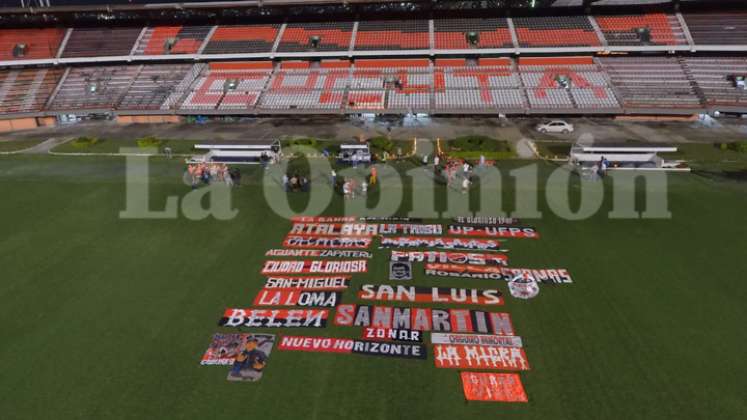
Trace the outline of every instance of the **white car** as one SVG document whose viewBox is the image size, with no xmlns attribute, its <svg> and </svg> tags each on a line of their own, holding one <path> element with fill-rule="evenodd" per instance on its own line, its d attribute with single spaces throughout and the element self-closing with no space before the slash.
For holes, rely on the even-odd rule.
<svg viewBox="0 0 747 420">
<path fill-rule="evenodd" d="M 570 133 L 574 131 L 574 127 L 573 125 L 561 120 L 556 120 L 541 124 L 538 124 L 536 128 L 538 132 L 545 133 L 559 133 L 566 134 Z"/>
</svg>

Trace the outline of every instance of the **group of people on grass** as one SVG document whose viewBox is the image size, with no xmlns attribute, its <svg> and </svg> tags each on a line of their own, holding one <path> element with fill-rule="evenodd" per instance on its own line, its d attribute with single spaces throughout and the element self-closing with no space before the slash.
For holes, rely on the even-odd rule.
<svg viewBox="0 0 747 420">
<path fill-rule="evenodd" d="M 187 169 L 191 179 L 192 188 L 196 188 L 200 183 L 207 184 L 218 182 L 222 182 L 229 186 L 239 185 L 240 181 L 240 172 L 238 168 L 230 169 L 227 164 L 211 162 L 212 163 L 205 163 L 189 164 Z"/>
<path fill-rule="evenodd" d="M 333 189 L 338 189 L 338 182 L 342 193 L 345 198 L 354 198 L 358 195 L 366 196 L 370 188 L 378 184 L 378 171 L 376 166 L 370 166 L 369 174 L 359 181 L 356 177 L 350 177 L 343 179 L 339 179 L 335 170 L 333 168 L 330 174 L 330 181 Z"/>
<path fill-rule="evenodd" d="M 308 192 L 310 188 L 310 183 L 309 179 L 305 176 L 301 176 L 296 173 L 289 177 L 288 174 L 284 174 L 282 180 L 283 187 L 285 192 Z"/>
</svg>

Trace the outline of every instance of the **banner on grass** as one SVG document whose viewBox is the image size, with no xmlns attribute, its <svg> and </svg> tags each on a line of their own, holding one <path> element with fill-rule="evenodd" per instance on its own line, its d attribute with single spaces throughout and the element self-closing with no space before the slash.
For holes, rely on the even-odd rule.
<svg viewBox="0 0 747 420">
<path fill-rule="evenodd" d="M 266 334 L 250 334 L 245 341 L 241 350 L 236 356 L 227 377 L 228 381 L 257 381 L 261 378 L 274 344 L 275 340 L 275 336 Z"/>
<path fill-rule="evenodd" d="M 513 225 L 519 223 L 519 219 L 515 218 L 505 217 L 499 217 L 477 216 L 474 217 L 470 216 L 462 216 L 458 217 L 455 217 L 452 219 L 455 224 L 471 225 L 486 226 L 490 226 Z"/>
<path fill-rule="evenodd" d="M 506 266 L 508 262 L 508 258 L 505 254 L 491 253 L 445 252 L 447 251 L 405 251 L 391 250 L 390 261 L 405 262 L 447 263 L 454 264 L 491 265 Z"/>
<path fill-rule="evenodd" d="M 257 309 L 249 308 L 245 309 L 235 308 L 227 308 L 219 322 L 219 326 L 234 327 L 244 327 L 257 328 L 261 327 L 272 328 L 292 328 L 296 327 L 315 328 L 325 328 L 329 314 L 329 310 L 325 309 Z"/>
<path fill-rule="evenodd" d="M 400 223 L 382 223 L 384 224 L 351 222 L 349 223 L 294 223 L 289 234 L 314 236 L 333 236 L 368 237 L 376 235 L 398 234 L 411 235 L 443 235 L 443 228 L 441 224 L 422 224 Z"/>
<path fill-rule="evenodd" d="M 518 336 L 503 336 L 493 335 L 471 334 L 445 333 L 434 333 L 431 333 L 431 344 L 477 345 L 499 347 L 514 347 L 519 348 L 523 347 L 522 339 Z"/>
<path fill-rule="evenodd" d="M 389 280 L 411 280 L 413 276 L 412 271 L 412 263 L 408 262 L 399 262 L 389 261 Z"/>
<path fill-rule="evenodd" d="M 274 339 L 274 335 L 266 334 L 257 334 L 247 333 L 229 334 L 217 333 L 213 335 L 212 340 L 208 348 L 203 355 L 200 364 L 203 365 L 232 365 L 237 355 L 245 349 L 247 341 L 252 337 L 262 341 L 270 340 Z"/>
<path fill-rule="evenodd" d="M 422 344 L 404 343 L 393 343 L 342 338 L 285 336 L 280 339 L 279 349 L 289 351 L 325 352 L 340 353 L 353 353 L 367 355 L 423 359 L 427 358 L 425 348 Z"/>
<path fill-rule="evenodd" d="M 356 217 L 350 216 L 293 216 L 290 220 L 294 223 L 345 223 L 354 222 L 358 220 Z"/>
<path fill-rule="evenodd" d="M 522 371 L 530 369 L 523 348 L 500 347 L 484 346 L 437 344 L 433 346 L 434 350 L 435 367 L 440 368 L 479 369 L 492 369 Z"/>
<path fill-rule="evenodd" d="M 291 289 L 261 289 L 257 295 L 253 303 L 254 306 L 289 306 L 312 307 L 335 307 L 341 300 L 342 293 L 333 291 L 303 291 Z"/>
<path fill-rule="evenodd" d="M 503 335 L 514 335 L 514 331 L 509 314 L 500 312 L 488 312 L 464 309 L 441 309 L 377 306 L 343 304 L 337 306 L 334 321 L 334 325 L 345 326 L 368 327 L 443 332 L 476 333 Z"/>
<path fill-rule="evenodd" d="M 299 261 L 279 260 L 267 260 L 262 268 L 261 273 L 266 275 L 277 274 L 336 274 L 363 273 L 367 272 L 367 260 L 303 260 Z"/>
<path fill-rule="evenodd" d="M 494 226 L 474 227 L 476 226 L 448 225 L 448 235 L 500 238 L 531 238 L 535 239 L 539 238 L 539 235 L 533 227 L 516 227 Z"/>
<path fill-rule="evenodd" d="M 372 301 L 401 302 L 413 303 L 418 302 L 453 304 L 488 305 L 503 305 L 504 301 L 501 292 L 495 289 L 477 289 L 455 288 L 423 287 L 395 285 L 397 286 L 363 284 L 358 294 L 359 299 Z"/>
<path fill-rule="evenodd" d="M 492 239 L 477 239 L 428 237 L 404 236 L 398 237 L 381 237 L 381 248 L 436 248 L 454 250 L 485 250 L 496 251 L 500 250 L 500 242 Z"/>
<path fill-rule="evenodd" d="M 527 402 L 528 399 L 523 386 L 521 382 L 519 374 L 513 373 L 471 372 L 460 372 L 464 394 L 466 399 L 472 401 L 518 402 Z"/>
<path fill-rule="evenodd" d="M 268 277 L 264 286 L 265 289 L 292 289 L 316 291 L 327 290 L 344 290 L 349 286 L 350 276 L 346 275 L 343 276 L 315 276 L 293 277 Z"/>
<path fill-rule="evenodd" d="M 365 251 L 352 250 L 324 249 L 271 249 L 266 251 L 265 256 L 272 257 L 309 257 L 332 258 L 372 258 L 372 253 Z"/>
<path fill-rule="evenodd" d="M 530 276 L 539 282 L 547 284 L 556 284 L 573 283 L 572 278 L 566 269 L 534 269 L 484 266 L 464 265 L 448 264 L 428 263 L 424 266 L 426 275 L 434 276 L 500 280 L 511 281 L 518 276 Z"/>
<path fill-rule="evenodd" d="M 415 342 L 421 344 L 423 340 L 422 336 L 422 332 L 413 330 L 400 329 L 378 328 L 367 327 L 363 329 L 362 338 L 366 340 L 379 341 Z"/>
<path fill-rule="evenodd" d="M 346 237 L 332 236 L 328 237 L 320 236 L 296 235 L 287 235 L 282 245 L 287 248 L 304 248 L 327 249 L 364 249 L 369 247 L 372 241 L 371 237 Z"/>
<path fill-rule="evenodd" d="M 378 217 L 374 216 L 368 217 L 340 216 L 293 216 L 290 220 L 295 223 L 347 223 L 359 221 L 370 222 L 422 222 L 421 218 L 399 217 L 395 216 L 391 217 Z"/>
</svg>

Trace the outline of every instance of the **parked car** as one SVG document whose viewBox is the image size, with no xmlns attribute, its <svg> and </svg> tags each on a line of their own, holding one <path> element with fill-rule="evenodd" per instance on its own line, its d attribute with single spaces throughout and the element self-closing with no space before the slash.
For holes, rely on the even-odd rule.
<svg viewBox="0 0 747 420">
<path fill-rule="evenodd" d="M 561 120 L 554 120 L 549 122 L 537 125 L 536 129 L 540 132 L 545 133 L 559 133 L 566 134 L 570 133 L 574 131 L 574 127 L 573 125 Z"/>
</svg>

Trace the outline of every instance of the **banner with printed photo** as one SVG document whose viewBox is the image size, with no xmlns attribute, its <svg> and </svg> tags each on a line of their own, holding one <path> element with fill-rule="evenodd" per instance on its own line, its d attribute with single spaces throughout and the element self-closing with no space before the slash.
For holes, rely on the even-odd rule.
<svg viewBox="0 0 747 420">
<path fill-rule="evenodd" d="M 365 340 L 376 341 L 391 341 L 408 342 L 423 343 L 423 335 L 421 331 L 400 329 L 378 328 L 367 327 L 363 329 L 361 338 Z"/>
<path fill-rule="evenodd" d="M 227 308 L 218 325 L 227 327 L 274 328 L 325 328 L 329 314 L 329 309 L 279 309 Z"/>
<path fill-rule="evenodd" d="M 521 371 L 530 369 L 526 356 L 522 348 L 463 345 L 437 344 L 433 346 L 435 365 L 438 368 L 476 369 L 489 369 Z"/>
<path fill-rule="evenodd" d="M 264 263 L 261 273 L 265 275 L 280 274 L 342 274 L 363 273 L 367 272 L 367 260 L 269 260 Z"/>
<path fill-rule="evenodd" d="M 283 247 L 288 248 L 302 248 L 325 249 L 365 249 L 369 247 L 372 241 L 371 237 L 350 237 L 328 236 L 287 235 L 283 243 Z"/>
<path fill-rule="evenodd" d="M 292 289 L 261 289 L 255 298 L 253 306 L 289 306 L 312 307 L 335 307 L 341 300 L 342 293 L 333 291 L 303 291 Z"/>
<path fill-rule="evenodd" d="M 501 251 L 500 242 L 493 239 L 453 238 L 447 237 L 425 237 L 403 236 L 397 237 L 381 237 L 381 248 L 437 248 L 451 250 L 470 250 L 493 251 Z"/>
<path fill-rule="evenodd" d="M 482 226 L 491 226 L 514 225 L 520 223 L 519 219 L 515 218 L 507 217 L 470 216 L 463 216 L 461 217 L 456 217 L 452 219 L 455 224 L 467 225 Z"/>
<path fill-rule="evenodd" d="M 495 253 L 481 253 L 459 252 L 437 251 L 406 251 L 392 250 L 390 260 L 398 262 L 422 262 L 429 263 L 460 264 L 498 266 L 506 266 L 508 263 L 508 258 L 505 254 Z"/>
<path fill-rule="evenodd" d="M 500 291 L 496 289 L 478 289 L 431 287 L 377 285 L 365 284 L 360 287 L 358 298 L 362 300 L 376 301 L 413 303 L 417 302 L 426 303 L 462 304 L 477 305 L 504 305 L 504 300 Z"/>
<path fill-rule="evenodd" d="M 471 372 L 461 372 L 460 374 L 465 398 L 470 401 L 518 402 L 529 402 L 523 386 L 521 382 L 519 374 L 515 373 Z"/>
<path fill-rule="evenodd" d="M 430 276 L 451 277 L 512 281 L 518 276 L 531 276 L 535 281 L 547 284 L 564 284 L 573 282 L 572 278 L 566 269 L 535 269 L 489 266 L 462 265 L 454 264 L 425 263 L 425 274 Z"/>
<path fill-rule="evenodd" d="M 378 306 L 347 304 L 342 304 L 337 306 L 334 319 L 334 325 L 342 326 L 383 328 L 441 332 L 474 333 L 505 335 L 514 335 L 514 329 L 509 314 L 501 312 L 488 312 L 466 309 L 442 309 Z"/>
<path fill-rule="evenodd" d="M 538 239 L 539 235 L 535 229 L 531 227 L 519 227 L 489 226 L 479 227 L 456 225 L 448 225 L 448 235 L 461 236 L 488 237 L 493 238 L 527 238 Z"/>
<path fill-rule="evenodd" d="M 227 377 L 228 381 L 248 381 L 252 382 L 260 380 L 267 363 L 275 341 L 275 336 L 267 334 L 250 334 L 243 344 L 243 348 L 236 356 Z"/>
<path fill-rule="evenodd" d="M 266 251 L 265 256 L 272 257 L 308 257 L 331 258 L 372 258 L 373 256 L 370 252 L 366 251 L 351 250 L 331 249 L 271 249 Z"/>
<path fill-rule="evenodd" d="M 413 274 L 412 263 L 408 262 L 401 262 L 389 261 L 389 280 L 397 281 L 406 280 L 412 280 Z"/>
<path fill-rule="evenodd" d="M 424 345 L 411 343 L 387 342 L 372 341 L 342 338 L 322 337 L 313 337 L 285 336 L 280 339 L 278 349 L 285 351 L 326 352 L 333 353 L 352 353 L 365 355 L 415 359 L 427 359 L 427 353 Z"/>
<path fill-rule="evenodd" d="M 264 285 L 264 289 L 291 289 L 315 291 L 332 290 L 345 290 L 349 285 L 351 275 L 342 275 L 340 276 L 314 276 L 292 277 L 271 276 L 267 278 Z"/>
<path fill-rule="evenodd" d="M 244 350 L 246 341 L 253 334 L 247 333 L 229 334 L 217 333 L 213 335 L 212 340 L 208 348 L 203 355 L 200 364 L 203 365 L 232 365 L 237 355 Z M 257 334 L 258 336 L 273 337 L 272 335 L 267 335 Z"/>
<path fill-rule="evenodd" d="M 431 333 L 431 344 L 444 344 L 467 345 L 477 345 L 499 347 L 512 347 L 519 348 L 523 347 L 522 339 L 518 336 L 507 336 L 480 334 L 439 333 Z"/>
</svg>

